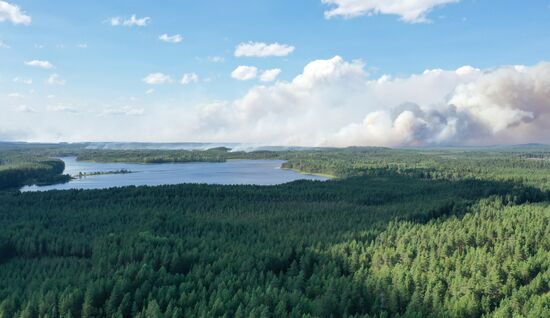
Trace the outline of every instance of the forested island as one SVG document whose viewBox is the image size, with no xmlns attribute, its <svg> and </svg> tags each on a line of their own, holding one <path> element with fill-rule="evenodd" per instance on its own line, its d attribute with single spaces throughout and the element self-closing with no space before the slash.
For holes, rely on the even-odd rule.
<svg viewBox="0 0 550 318">
<path fill-rule="evenodd" d="M 545 146 L 448 149 L 413 149 L 359 148 L 234 152 L 227 149 L 199 150 L 91 150 L 81 145 L 13 145 L 0 147 L 0 178 L 3 191 L 0 191 L 0 317 L 485 317 L 546 317 L 550 310 L 550 160 L 550 148 Z M 338 177 L 330 181 L 298 181 L 276 186 L 179 185 L 150 187 L 130 187 L 102 190 L 77 190 L 19 193 L 12 187 L 63 174 L 56 157 L 73 154 L 82 160 L 117 162 L 184 162 L 188 160 L 218 160 L 264 158 L 287 160 L 282 167 Z"/>
</svg>

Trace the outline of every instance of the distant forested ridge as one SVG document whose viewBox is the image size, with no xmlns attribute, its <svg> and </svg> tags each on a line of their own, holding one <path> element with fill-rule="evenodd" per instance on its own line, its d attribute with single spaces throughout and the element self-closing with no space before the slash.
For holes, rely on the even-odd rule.
<svg viewBox="0 0 550 318">
<path fill-rule="evenodd" d="M 261 156 L 285 159 L 287 168 L 339 176 L 333 181 L 299 181 L 276 186 L 179 185 L 152 187 L 131 187 L 101 190 L 74 190 L 34 193 L 0 192 L 0 317 L 483 317 L 547 317 L 550 310 L 550 217 L 549 168 L 546 148 L 527 149 L 441 150 L 398 150 L 376 148 L 320 149 L 301 151 L 261 152 Z M 17 150 L 43 156 L 62 150 L 54 147 L 47 150 Z M 145 153 L 128 155 L 140 158 L 167 154 Z M 109 152 L 93 156 L 122 156 L 122 152 Z M 82 150 L 68 149 L 75 155 Z"/>
</svg>

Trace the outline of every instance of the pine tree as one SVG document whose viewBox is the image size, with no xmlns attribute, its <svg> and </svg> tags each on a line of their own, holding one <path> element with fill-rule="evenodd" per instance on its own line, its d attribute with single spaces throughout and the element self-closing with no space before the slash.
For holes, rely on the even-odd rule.
<svg viewBox="0 0 550 318">
<path fill-rule="evenodd" d="M 162 318 L 163 316 L 159 306 L 156 300 L 153 299 L 148 302 L 147 308 L 145 313 L 147 318 Z"/>
</svg>

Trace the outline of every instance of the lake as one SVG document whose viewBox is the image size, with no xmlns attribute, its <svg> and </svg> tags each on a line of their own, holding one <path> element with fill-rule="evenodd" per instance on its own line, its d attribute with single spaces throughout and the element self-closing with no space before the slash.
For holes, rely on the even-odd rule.
<svg viewBox="0 0 550 318">
<path fill-rule="evenodd" d="M 65 169 L 64 173 L 73 176 L 83 173 L 110 172 L 124 170 L 132 171 L 132 173 L 122 174 L 108 174 L 88 176 L 72 180 L 68 183 L 43 186 L 26 186 L 21 189 L 22 192 L 37 191 L 79 189 L 101 189 L 115 187 L 148 185 L 149 186 L 173 184 L 190 183 L 225 184 L 225 185 L 236 184 L 275 185 L 303 179 L 312 180 L 328 180 L 325 177 L 299 173 L 291 170 L 281 169 L 282 160 L 233 160 L 221 163 L 209 163 L 205 162 L 195 163 L 134 164 L 130 163 L 102 163 L 77 161 L 75 157 L 60 158 L 65 162 Z"/>
</svg>

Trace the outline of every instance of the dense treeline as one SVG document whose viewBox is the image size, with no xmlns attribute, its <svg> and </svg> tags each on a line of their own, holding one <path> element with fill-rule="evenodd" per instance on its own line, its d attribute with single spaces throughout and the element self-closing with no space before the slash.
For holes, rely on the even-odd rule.
<svg viewBox="0 0 550 318">
<path fill-rule="evenodd" d="M 119 188 L 104 190 L 74 190 L 39 193 L 0 192 L 0 317 L 482 317 L 545 317 L 550 310 L 550 199 L 545 149 L 512 149 L 493 151 L 452 150 L 396 150 L 377 148 L 351 148 L 342 150 L 316 149 L 301 151 L 262 152 L 247 155 L 289 159 L 286 167 L 342 177 L 328 182 L 302 181 L 276 186 L 239 186 L 189 185 Z M 73 155 L 86 152 L 109 158 L 175 157 L 174 151 L 154 153 L 65 149 Z M 61 149 L 45 147 L 41 149 L 13 150 L 18 154 L 52 155 Z M 237 155 L 225 149 L 214 149 L 206 157 L 214 153 Z"/>
<path fill-rule="evenodd" d="M 85 150 L 78 153 L 78 160 L 86 161 L 105 162 L 122 162 L 145 163 L 197 162 L 225 162 L 224 151 L 191 151 L 183 150 L 179 151 L 135 150 Z"/>
<path fill-rule="evenodd" d="M 72 156 L 82 161 L 139 163 L 165 163 L 206 162 L 221 162 L 232 159 L 278 159 L 283 157 L 288 151 L 269 151 L 261 150 L 248 152 L 242 151 L 234 151 L 225 147 L 219 147 L 202 150 L 168 149 L 164 150 L 160 149 L 149 149 L 131 148 L 127 148 L 113 149 L 109 148 L 105 149 L 99 147 L 93 143 L 69 144 L 35 144 L 13 143 L 0 143 L 0 154 L 9 154 L 12 156 L 18 156 L 23 158 L 66 157 Z"/>
<path fill-rule="evenodd" d="M 64 162 L 58 159 L 17 154 L 13 152 L 0 152 L 0 190 L 14 188 L 16 189 L 27 184 L 43 184 L 65 182 L 69 180 L 69 176 L 62 175 L 65 167 Z"/>
<path fill-rule="evenodd" d="M 372 170 L 391 170 L 400 173 L 424 178 L 454 180 L 472 178 L 494 180 L 506 180 L 535 186 L 545 190 L 550 190 L 550 148 L 543 147 L 541 148 L 499 148 L 491 150 L 454 149 L 440 150 L 419 150 L 367 149 L 363 148 L 303 153 L 296 156 L 287 156 L 288 162 L 284 163 L 283 167 L 307 172 L 331 174 L 340 177 L 346 177 L 367 174 Z"/>
</svg>

